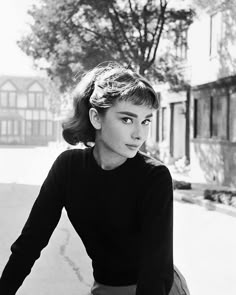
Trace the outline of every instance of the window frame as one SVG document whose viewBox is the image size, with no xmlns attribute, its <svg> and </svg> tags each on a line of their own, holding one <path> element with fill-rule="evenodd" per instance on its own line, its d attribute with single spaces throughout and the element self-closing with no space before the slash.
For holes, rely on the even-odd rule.
<svg viewBox="0 0 236 295">
<path fill-rule="evenodd" d="M 227 122 L 229 118 L 228 117 L 227 111 L 228 107 L 228 103 L 226 94 L 224 95 L 213 95 L 212 97 L 211 110 L 211 138 L 214 138 L 218 140 L 228 140 L 228 131 Z M 225 108 L 221 107 L 223 106 L 223 97 L 225 100 Z M 221 135 L 222 129 L 224 127 L 224 131 Z M 225 111 L 225 114 L 223 114 L 223 111 Z M 224 119 L 225 117 L 225 121 L 221 121 Z M 222 128 L 223 123 L 225 124 Z M 220 122 L 219 120 L 220 117 Z"/>
<path fill-rule="evenodd" d="M 19 136 L 21 135 L 20 128 L 20 120 L 15 119 L 11 119 L 5 118 L 7 119 L 1 119 L 0 122 L 0 136 Z M 2 133 L 2 126 L 4 122 L 6 132 Z M 17 133 L 16 131 L 17 129 Z"/>
<path fill-rule="evenodd" d="M 236 142 L 236 135 L 234 140 L 231 139 L 231 135 L 232 123 L 230 122 L 230 118 L 232 111 L 230 107 L 231 94 L 230 90 L 231 86 L 226 86 L 217 88 L 219 87 L 214 88 L 212 87 L 210 91 L 206 89 L 202 90 L 197 90 L 196 95 L 193 95 L 193 140 L 197 139 L 212 140 L 226 142 Z M 203 108 L 200 105 L 201 101 L 206 101 L 207 97 L 209 100 L 209 112 L 208 116 L 209 130 L 208 135 L 202 133 L 201 130 L 203 130 L 198 122 L 205 122 L 204 118 L 200 117 L 199 112 L 201 112 L 201 116 L 207 113 L 202 111 Z M 208 109 L 203 104 L 204 110 Z M 205 129 L 206 123 L 202 123 Z M 209 94 L 204 96 L 204 92 Z M 236 97 L 236 90 L 235 95 Z"/>
<path fill-rule="evenodd" d="M 27 96 L 27 108 L 32 109 L 44 109 L 45 107 L 45 95 L 43 91 L 28 91 Z"/>
<path fill-rule="evenodd" d="M 0 107 L 5 108 L 17 108 L 17 91 L 15 91 L 1 90 L 0 93 Z M 5 94 L 6 95 L 5 100 L 6 98 L 6 105 L 3 105 L 2 102 L 2 94 Z M 10 103 L 11 95 L 13 94 L 14 96 L 14 100 L 13 100 L 14 102 L 12 106 Z"/>
<path fill-rule="evenodd" d="M 235 107 L 236 105 L 236 89 L 235 89 L 230 93 L 229 98 L 229 109 L 228 113 L 229 117 L 229 131 L 228 133 L 229 141 L 233 143 L 236 143 L 236 117 L 232 115 L 233 110 L 235 110 L 236 111 L 232 106 L 232 99 L 235 99 Z M 232 129 L 234 130 L 235 134 L 233 138 L 232 137 Z M 230 120 L 235 119 L 235 124 Z"/>
<path fill-rule="evenodd" d="M 193 121 L 194 126 L 193 135 L 194 138 L 210 138 L 211 136 L 211 122 L 210 124 L 211 110 L 210 98 L 209 94 L 207 94 L 203 97 L 194 97 L 194 111 L 193 109 L 194 115 Z M 208 115 L 206 116 L 207 111 L 208 109 Z M 207 129 L 202 127 L 204 127 L 207 126 Z M 208 108 L 206 108 L 206 105 L 208 105 Z"/>
</svg>

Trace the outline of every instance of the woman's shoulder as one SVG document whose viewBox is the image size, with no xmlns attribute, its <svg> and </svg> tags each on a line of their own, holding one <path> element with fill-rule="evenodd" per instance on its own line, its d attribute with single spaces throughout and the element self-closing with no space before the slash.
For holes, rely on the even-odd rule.
<svg viewBox="0 0 236 295">
<path fill-rule="evenodd" d="M 163 166 L 167 168 L 163 162 L 159 159 L 155 158 L 152 156 L 144 152 L 140 151 L 137 154 L 137 156 L 139 160 L 139 162 L 143 164 L 145 166 L 150 168 L 163 167 Z"/>
<path fill-rule="evenodd" d="M 152 175 L 162 174 L 163 175 L 170 176 L 171 178 L 170 172 L 166 164 L 159 159 L 155 158 L 152 156 L 144 152 L 140 151 L 139 151 L 137 155 L 138 160 L 140 164 L 147 172 L 149 176 Z"/>
<path fill-rule="evenodd" d="M 83 158 L 84 160 L 88 155 L 91 148 L 70 148 L 66 150 L 65 150 L 60 153 L 56 159 L 56 162 L 63 164 L 67 164 L 70 163 L 72 164 L 79 161 L 83 162 Z"/>
</svg>

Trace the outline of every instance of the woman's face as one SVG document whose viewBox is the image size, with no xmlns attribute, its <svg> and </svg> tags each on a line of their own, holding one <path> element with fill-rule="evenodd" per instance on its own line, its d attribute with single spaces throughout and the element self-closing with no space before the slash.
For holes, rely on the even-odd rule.
<svg viewBox="0 0 236 295">
<path fill-rule="evenodd" d="M 130 158 L 134 157 L 139 149 L 147 138 L 152 117 L 153 109 L 147 106 L 143 105 L 135 105 L 131 102 L 127 101 L 117 101 L 114 105 L 107 110 L 104 115 L 100 116 L 100 120 L 101 124 L 99 130 L 97 130 L 96 139 L 96 145 L 99 144 L 99 149 L 114 156 L 119 157 Z"/>
</svg>

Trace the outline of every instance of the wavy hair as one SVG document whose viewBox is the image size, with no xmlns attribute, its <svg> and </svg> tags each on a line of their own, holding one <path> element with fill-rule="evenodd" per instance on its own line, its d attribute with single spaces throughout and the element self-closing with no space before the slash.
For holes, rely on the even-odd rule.
<svg viewBox="0 0 236 295">
<path fill-rule="evenodd" d="M 63 137 L 69 144 L 74 145 L 80 142 L 89 147 L 89 143 L 95 142 L 95 130 L 90 121 L 89 116 L 89 109 L 92 107 L 96 109 L 101 115 L 105 113 L 107 109 L 114 105 L 116 101 L 129 101 L 137 105 L 145 105 L 158 110 L 159 105 L 159 101 L 155 91 L 148 81 L 141 75 L 115 62 L 110 62 L 104 66 L 104 63 L 97 66 L 83 75 L 80 81 L 72 94 L 73 98 L 73 115 L 66 120 L 62 125 L 63 129 Z"/>
</svg>

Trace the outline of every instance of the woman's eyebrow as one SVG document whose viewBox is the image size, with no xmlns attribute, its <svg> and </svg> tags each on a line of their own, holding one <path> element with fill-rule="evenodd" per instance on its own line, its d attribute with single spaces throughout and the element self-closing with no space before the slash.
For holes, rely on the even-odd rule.
<svg viewBox="0 0 236 295">
<path fill-rule="evenodd" d="M 120 111 L 122 112 L 116 112 L 123 115 L 125 115 L 136 118 L 138 117 L 138 115 L 134 113 L 125 111 Z M 150 114 L 149 114 L 144 118 L 150 118 L 154 115 L 152 113 Z"/>
</svg>

